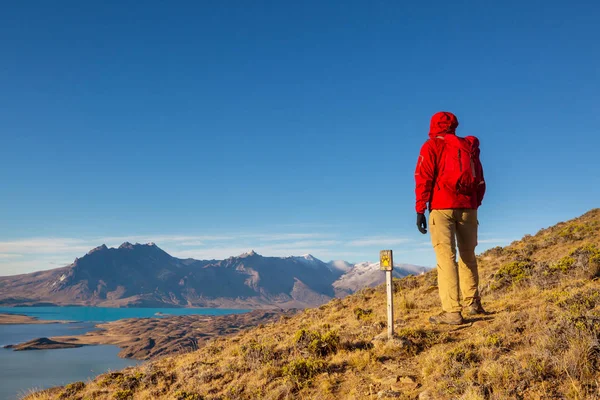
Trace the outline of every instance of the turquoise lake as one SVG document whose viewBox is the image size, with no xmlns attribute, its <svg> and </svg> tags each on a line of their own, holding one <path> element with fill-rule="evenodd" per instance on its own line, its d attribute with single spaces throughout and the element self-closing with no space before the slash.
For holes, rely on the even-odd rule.
<svg viewBox="0 0 600 400">
<path fill-rule="evenodd" d="M 181 308 L 108 308 L 83 307 L 0 307 L 0 313 L 12 313 L 23 314 L 46 320 L 66 320 L 78 322 L 63 324 L 30 324 L 0 325 L 0 400 L 13 400 L 33 388 L 41 389 L 77 381 L 85 381 L 109 370 L 116 370 L 138 364 L 137 360 L 122 359 L 118 357 L 119 348 L 115 346 L 88 346 L 72 349 L 42 350 L 16 352 L 2 347 L 6 345 L 19 343 L 41 337 L 82 334 L 95 328 L 93 323 L 111 321 L 126 318 L 135 318 L 154 317 L 158 315 L 187 315 L 191 314 L 212 315 L 223 315 L 250 311 L 235 309 Z"/>
<path fill-rule="evenodd" d="M 10 313 L 23 314 L 45 320 L 61 320 L 93 322 L 100 322 L 113 321 L 126 318 L 135 318 L 154 317 L 158 314 L 171 315 L 188 315 L 192 314 L 209 315 L 222 315 L 246 312 L 250 310 L 232 309 L 190 308 L 114 308 L 92 307 L 0 307 L 0 313 Z"/>
</svg>

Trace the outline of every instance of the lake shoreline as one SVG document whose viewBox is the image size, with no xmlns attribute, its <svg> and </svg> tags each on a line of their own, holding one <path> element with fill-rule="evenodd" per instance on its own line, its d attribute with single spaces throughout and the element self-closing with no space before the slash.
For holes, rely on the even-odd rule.
<svg viewBox="0 0 600 400">
<path fill-rule="evenodd" d="M 71 343 L 60 342 L 44 337 L 41 338 L 35 339 L 28 341 L 24 343 L 13 345 L 7 345 L 3 347 L 6 349 L 11 349 L 15 351 L 40 350 L 62 349 L 77 348 L 85 346 L 87 344 Z"/>
<path fill-rule="evenodd" d="M 45 320 L 30 316 L 22 314 L 0 313 L 0 325 L 28 324 L 53 324 L 57 323 L 64 324 L 76 322 L 77 321 L 57 320 Z"/>
<path fill-rule="evenodd" d="M 36 350 L 68 348 L 92 345 L 114 345 L 120 348 L 119 357 L 128 359 L 147 360 L 162 356 L 195 350 L 203 346 L 212 338 L 229 335 L 254 326 L 277 321 L 283 316 L 293 314 L 296 310 L 286 311 L 255 310 L 250 312 L 241 314 L 215 315 L 193 315 L 169 316 L 146 318 L 128 318 L 115 321 L 96 324 L 92 330 L 80 335 L 68 335 L 34 339 L 28 342 L 8 345 L 19 350 Z"/>
</svg>

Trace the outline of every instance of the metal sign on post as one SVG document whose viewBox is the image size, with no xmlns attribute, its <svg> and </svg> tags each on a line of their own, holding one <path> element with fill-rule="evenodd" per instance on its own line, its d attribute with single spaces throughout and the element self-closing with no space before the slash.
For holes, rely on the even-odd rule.
<svg viewBox="0 0 600 400">
<path fill-rule="evenodd" d="M 380 253 L 380 269 L 385 271 L 386 276 L 387 298 L 387 306 L 388 328 L 388 339 L 392 339 L 394 334 L 393 319 L 393 282 L 392 278 L 393 264 L 393 254 L 392 250 L 381 250 Z"/>
</svg>

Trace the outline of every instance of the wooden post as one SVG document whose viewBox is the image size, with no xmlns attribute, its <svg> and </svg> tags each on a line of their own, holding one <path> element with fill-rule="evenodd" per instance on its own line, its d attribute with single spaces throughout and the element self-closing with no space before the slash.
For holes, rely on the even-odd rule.
<svg viewBox="0 0 600 400">
<path fill-rule="evenodd" d="M 393 302 L 393 280 L 392 276 L 393 268 L 393 254 L 392 250 L 381 250 L 380 253 L 380 269 L 385 271 L 386 277 L 387 299 L 387 307 L 388 329 L 388 340 L 392 339 L 394 334 Z"/>
</svg>

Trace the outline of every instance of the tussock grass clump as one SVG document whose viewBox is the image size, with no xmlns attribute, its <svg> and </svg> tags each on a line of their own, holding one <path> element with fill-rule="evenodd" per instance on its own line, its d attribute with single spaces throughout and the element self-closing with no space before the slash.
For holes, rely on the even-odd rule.
<svg viewBox="0 0 600 400">
<path fill-rule="evenodd" d="M 417 304 L 414 298 L 415 297 L 409 294 L 403 293 L 402 293 L 399 300 L 398 305 L 398 307 L 402 310 L 406 312 L 417 309 Z"/>
</svg>

